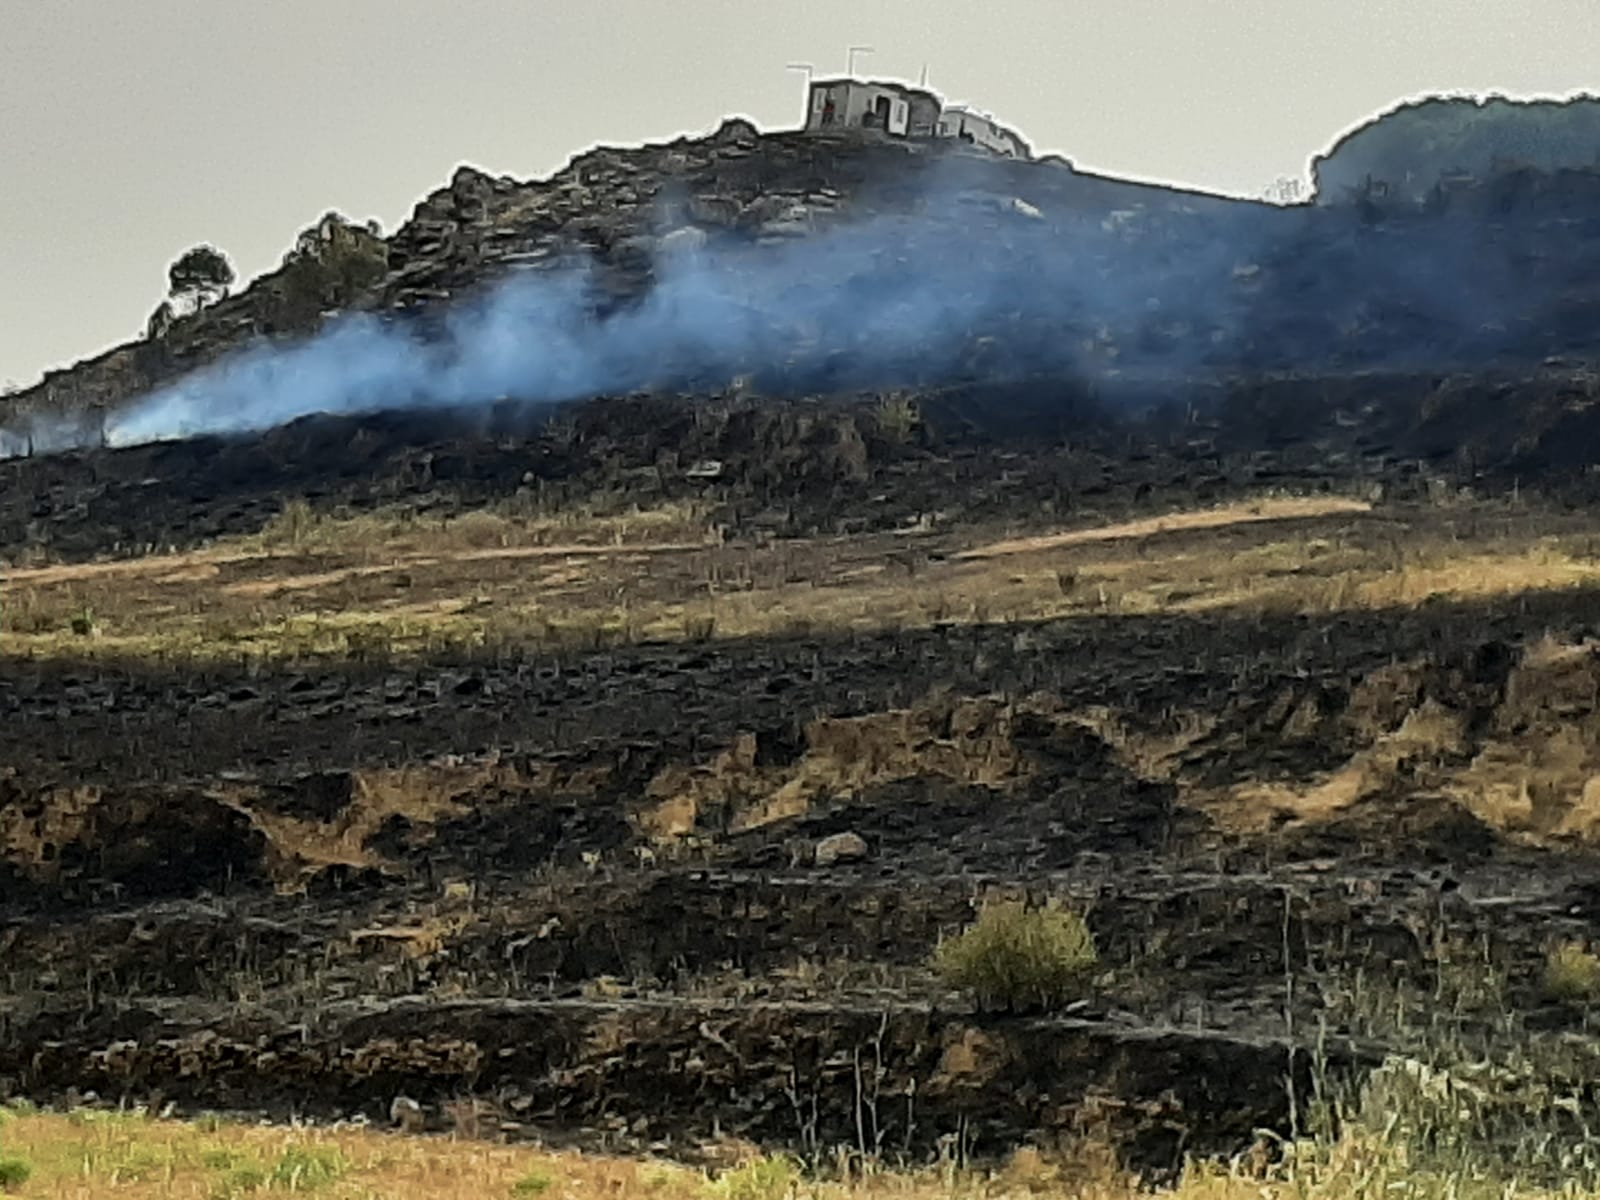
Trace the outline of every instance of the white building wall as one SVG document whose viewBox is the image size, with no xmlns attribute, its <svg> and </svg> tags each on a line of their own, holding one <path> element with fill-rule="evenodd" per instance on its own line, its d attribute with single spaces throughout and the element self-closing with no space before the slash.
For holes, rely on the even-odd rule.
<svg viewBox="0 0 1600 1200">
<path fill-rule="evenodd" d="M 922 91 L 867 81 L 842 79 L 813 83 L 805 126 L 808 131 L 846 131 L 866 128 L 879 129 L 896 136 L 909 136 L 914 96 L 922 106 L 918 134 L 963 139 L 990 152 L 1007 157 L 1030 159 L 1032 151 L 1019 135 L 988 116 L 960 106 L 940 107 L 936 96 Z M 874 118 L 869 124 L 866 119 L 870 113 Z"/>
<path fill-rule="evenodd" d="M 1029 152 L 1018 136 L 988 116 L 954 106 L 945 110 L 939 121 L 940 136 L 967 140 L 992 152 L 1011 157 L 1026 158 Z"/>
<path fill-rule="evenodd" d="M 806 129 L 817 131 L 845 128 L 862 129 L 868 114 L 883 114 L 884 120 L 871 128 L 882 128 L 891 134 L 903 136 L 908 132 L 910 104 L 896 89 L 868 83 L 848 81 L 818 86 L 813 89 Z M 830 99 L 834 107 L 831 123 L 825 123 L 824 117 Z"/>
</svg>

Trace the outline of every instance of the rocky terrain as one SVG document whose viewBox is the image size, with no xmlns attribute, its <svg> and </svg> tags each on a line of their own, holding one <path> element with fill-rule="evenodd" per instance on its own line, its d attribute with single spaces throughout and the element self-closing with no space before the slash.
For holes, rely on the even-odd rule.
<svg viewBox="0 0 1600 1200">
<path fill-rule="evenodd" d="M 963 346 L 962 378 L 811 390 L 766 375 L 548 407 L 306 418 L 260 435 L 10 457 L 0 470 L 0 1089 L 4 1095 L 387 1120 L 402 1095 L 437 1129 L 465 1102 L 492 1133 L 697 1157 L 719 1138 L 879 1161 L 996 1158 L 1017 1146 L 1092 1133 L 1156 1176 L 1193 1154 L 1231 1156 L 1334 1107 L 1348 1121 L 1386 1087 L 1444 1072 L 1486 1141 L 1548 1169 L 1596 1094 L 1589 963 L 1600 819 L 1600 532 L 1592 517 L 1595 378 L 1581 361 L 1541 361 L 1584 340 L 1579 291 L 1535 335 L 1474 341 L 1459 323 L 1420 338 L 1403 311 L 1317 301 L 1321 326 L 1280 302 L 1331 261 L 1359 273 L 1374 245 L 1427 245 L 1429 217 L 1271 211 L 1259 218 L 1340 236 L 1225 272 L 1261 315 L 1251 337 L 1320 368 L 1277 373 L 1241 358 L 1190 373 L 1030 372 L 1031 311 L 1002 339 Z M 584 238 L 602 254 L 616 304 L 650 288 L 650 246 L 629 240 L 672 203 L 696 226 L 732 226 L 751 255 L 864 207 L 889 207 L 939 162 L 924 148 L 770 137 L 730 124 L 709 141 L 587 155 L 539 186 L 462 173 L 388 241 L 389 276 L 360 304 L 423 322 L 498 269 Z M 1084 912 L 1101 960 L 1079 999 L 1041 1012 L 990 1011 L 929 966 L 937 945 L 1005 896 Z M 1130 190 L 1068 169 L 957 158 L 942 166 L 1028 208 L 985 209 L 973 235 L 1023 243 L 1073 205 L 1110 240 L 1167 255 L 1255 209 L 1154 191 L 1131 227 L 1110 217 Z M 264 284 L 15 400 L 24 412 L 97 415 L 263 331 Z M 1573 226 L 1506 220 L 1507 254 L 1570 239 L 1573 289 L 1585 260 Z M 1505 212 L 1555 212 L 1589 182 L 1538 179 Z M 1425 366 L 1387 363 L 1397 343 L 1435 354 Z"/>
<path fill-rule="evenodd" d="M 1353 128 L 1313 161 L 1313 175 L 1319 203 L 1348 204 L 1363 195 L 1377 194 L 1415 205 L 1473 185 L 1474 181 L 1523 170 L 1549 174 L 1590 171 L 1595 165 L 1594 134 L 1600 123 L 1600 99 L 1584 93 L 1561 100 L 1516 100 L 1495 94 L 1432 96 L 1405 101 Z"/>
<path fill-rule="evenodd" d="M 916 1162 L 954 1146 L 977 1157 L 1092 1126 L 1158 1173 L 1189 1153 L 1236 1153 L 1260 1126 L 1283 1128 L 1317 1072 L 1359 1073 L 1424 1044 L 1439 995 L 1458 989 L 1456 1035 L 1493 1041 L 1511 1011 L 1579 1092 L 1590 1086 L 1581 1005 L 1548 994 L 1542 972 L 1552 942 L 1589 937 L 1600 742 L 1591 525 L 1561 504 L 1557 462 L 1508 508 L 1514 473 L 1378 453 L 1375 417 L 1365 458 L 1310 442 L 1201 451 L 1154 425 L 1141 448 L 1119 424 L 1034 444 L 924 410 L 905 441 L 885 436 L 886 409 L 860 401 L 818 414 L 724 401 L 720 427 L 623 405 L 524 434 L 315 423 L 257 443 L 157 447 L 7 463 L 6 498 L 33 496 L 31 565 L 6 586 L 13 648 L 0 682 L 1 1087 L 44 1100 L 92 1095 L 276 1113 L 384 1116 L 396 1094 L 418 1099 L 433 1120 L 468 1098 L 502 1131 L 694 1156 L 715 1131 L 817 1155 L 839 1145 Z M 543 470 L 567 501 L 612 491 L 653 504 L 695 487 L 722 531 L 706 549 L 663 549 L 640 577 L 605 566 L 573 604 L 626 588 L 645 614 L 656 590 L 777 571 L 798 617 L 776 632 L 670 630 L 596 642 L 529 640 L 335 652 L 174 657 L 121 640 L 250 587 L 255 604 L 385 606 L 402 571 L 410 605 L 499 586 L 555 601 L 536 558 L 493 578 L 478 551 L 440 570 L 366 557 L 375 601 L 304 558 L 209 560 L 284 494 L 353 513 L 378 504 L 468 514 L 522 489 Z M 1068 1011 L 1011 1017 L 978 1011 L 929 972 L 929 954 L 992 896 L 1055 897 L 1087 910 L 1105 967 L 1092 993 Z M 949 604 L 874 625 L 872 592 L 851 628 L 806 619 L 868 571 L 900 571 Z M 1175 509 L 1186 492 L 1219 504 L 1264 492 L 1319 497 L 1320 508 L 1223 529 L 1111 525 Z M 1292 585 L 1282 600 L 1216 599 L 1192 564 L 1274 554 L 1284 534 L 1304 557 L 1241 570 L 1244 586 Z M 178 582 L 135 612 L 128 582 L 96 583 L 105 555 Z M 1007 573 L 1044 572 L 1060 615 L 1003 610 Z M 652 468 L 666 447 L 725 456 L 721 478 L 695 481 Z M 103 612 L 104 632 L 50 641 L 50 599 Z M 1133 547 L 1165 599 L 1105 599 Z M 1578 557 L 1548 580 L 1506 548 L 1508 541 L 1567 547 Z M 1414 570 L 1441 574 L 1432 600 L 1359 598 Z M 1361 978 L 1413 995 L 1412 1026 L 1372 1011 Z M 993 563 L 992 612 L 943 573 Z M 1036 531 L 1040 544 L 984 550 L 983 530 Z M 1355 484 L 1382 502 L 1331 501 Z M 201 558 L 151 554 L 171 538 Z"/>
<path fill-rule="evenodd" d="M 800 395 L 911 383 L 923 388 L 1037 376 L 1177 397 L 1273 375 L 1534 368 L 1549 357 L 1593 354 L 1594 206 L 1600 175 L 1587 167 L 1497 162 L 1421 197 L 1372 189 L 1336 203 L 1281 207 L 1088 175 L 1059 158 L 1019 164 L 941 143 L 760 131 L 732 120 L 709 136 L 631 149 L 594 148 L 546 180 L 518 181 L 463 167 L 381 245 L 387 269 L 305 317 L 286 298 L 288 268 L 262 277 L 239 293 L 0 400 L 0 454 L 95 443 L 129 402 L 254 345 L 298 346 L 351 311 L 377 316 L 427 343 L 463 305 L 508 279 L 555 276 L 581 262 L 592 267 L 594 319 L 601 321 L 649 298 L 667 262 L 687 245 L 715 247 L 718 272 L 752 281 L 754 314 L 774 335 L 748 363 L 717 356 L 637 373 L 628 386 L 674 393 L 722 389 L 743 373 L 769 392 Z M 853 289 L 867 329 L 885 290 L 912 287 L 933 301 L 921 351 L 885 359 L 836 319 L 813 334 L 784 323 L 819 290 Z M 806 275 L 796 246 L 826 246 L 830 234 L 842 235 Z M 1409 109 L 1370 128 L 1405 142 Z M 784 291 L 759 293 L 780 261 Z M 961 315 L 949 330 L 933 319 L 941 308 Z M 543 399 L 511 388 L 494 399 Z"/>
</svg>

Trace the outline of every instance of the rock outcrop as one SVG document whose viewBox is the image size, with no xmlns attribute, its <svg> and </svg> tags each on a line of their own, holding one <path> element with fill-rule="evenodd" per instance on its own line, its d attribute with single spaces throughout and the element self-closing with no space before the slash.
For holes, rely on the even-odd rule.
<svg viewBox="0 0 1600 1200">
<path fill-rule="evenodd" d="M 1003 163 L 950 142 L 791 133 L 761 134 L 746 120 L 729 120 L 711 135 L 634 148 L 601 147 L 580 155 L 548 179 L 524 182 L 462 166 L 446 186 L 425 197 L 387 241 L 388 274 L 353 300 L 349 308 L 426 321 L 440 306 L 517 271 L 556 268 L 581 256 L 596 264 L 604 288 L 622 300 L 648 289 L 657 259 L 707 236 L 729 236 L 757 248 L 812 235 L 842 221 L 873 211 L 906 211 L 932 190 L 992 197 L 957 213 L 964 238 L 982 237 L 1025 208 L 1084 216 L 1117 209 L 1145 213 L 1217 213 L 1239 207 L 1236 202 L 1078 174 L 1058 159 L 1034 164 Z M 235 296 L 171 322 L 148 336 L 46 376 L 39 384 L 0 400 L 0 424 L 34 437 L 34 451 L 94 441 L 101 414 L 254 342 L 294 335 L 276 321 L 279 270 L 257 279 Z"/>
<path fill-rule="evenodd" d="M 1312 164 L 1319 204 L 1349 203 L 1356 197 L 1371 191 L 1413 203 L 1421 203 L 1436 189 L 1454 191 L 1514 170 L 1526 169 L 1549 173 L 1571 170 L 1593 170 L 1600 162 L 1600 98 L 1585 96 L 1563 101 L 1522 101 L 1503 97 L 1435 96 L 1394 107 L 1346 134 Z"/>
<path fill-rule="evenodd" d="M 926 312 L 957 312 L 921 344 L 875 358 L 862 378 L 864 331 L 830 329 L 824 342 L 742 361 L 665 363 L 660 378 L 630 379 L 617 390 L 717 391 L 750 372 L 768 394 L 842 392 L 865 387 L 935 387 L 970 379 L 1086 378 L 1153 388 L 1170 400 L 1176 386 L 1289 372 L 1334 377 L 1365 370 L 1460 370 L 1600 354 L 1594 281 L 1600 268 L 1600 169 L 1543 170 L 1566 161 L 1558 154 L 1416 202 L 1369 195 L 1361 204 L 1282 207 L 1094 176 L 1061 161 L 1005 162 L 948 141 L 762 132 L 732 120 L 709 136 L 635 148 L 594 148 L 545 180 L 523 182 L 463 166 L 385 242 L 387 271 L 339 307 L 286 327 L 279 270 L 237 294 L 0 401 L 0 456 L 95 442 L 104 413 L 253 342 L 299 338 L 346 309 L 365 311 L 429 338 L 449 306 L 512 275 L 588 264 L 597 321 L 639 302 L 674 257 L 715 242 L 720 273 L 757 279 L 766 255 L 868 217 L 887 216 L 874 240 L 817 264 L 796 286 L 814 293 L 860 284 L 859 304 L 869 314 L 884 288 L 926 297 Z M 1343 171 L 1362 146 L 1435 110 L 1423 107 L 1355 135 L 1321 167 Z M 1545 120 L 1556 143 L 1587 107 L 1518 110 L 1518 120 Z M 803 336 L 787 326 L 765 342 L 787 347 Z M 756 320 L 771 320 L 782 297 L 764 296 Z M 916 331 L 920 309 L 896 327 Z"/>
</svg>

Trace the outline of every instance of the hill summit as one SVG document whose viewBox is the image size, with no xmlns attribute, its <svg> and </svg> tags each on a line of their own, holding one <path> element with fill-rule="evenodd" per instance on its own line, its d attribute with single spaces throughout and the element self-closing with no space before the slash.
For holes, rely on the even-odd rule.
<svg viewBox="0 0 1600 1200">
<path fill-rule="evenodd" d="M 1173 391 L 1282 372 L 1341 375 L 1363 370 L 1453 370 L 1592 354 L 1599 229 L 1587 215 L 1600 199 L 1600 172 L 1506 164 L 1420 200 L 1371 188 L 1342 202 L 1282 206 L 1124 181 L 1077 170 L 1065 159 L 1008 157 L 957 136 L 904 137 L 887 129 L 825 125 L 767 134 L 736 118 L 705 136 L 640 147 L 590 149 L 547 179 L 524 182 L 463 166 L 387 239 L 330 215 L 299 238 L 282 266 L 233 296 L 184 314 L 158 313 L 144 337 L 51 376 L 7 401 L 0 454 L 257 430 L 313 413 L 469 407 L 509 400 L 538 405 L 644 391 L 697 392 L 745 378 L 782 395 L 1040 376 Z"/>
</svg>

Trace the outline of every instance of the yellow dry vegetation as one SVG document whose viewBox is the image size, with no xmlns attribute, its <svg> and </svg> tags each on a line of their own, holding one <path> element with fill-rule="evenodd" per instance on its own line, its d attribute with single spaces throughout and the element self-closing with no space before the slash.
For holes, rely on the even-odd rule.
<svg viewBox="0 0 1600 1200">
<path fill-rule="evenodd" d="M 0 1162 L 22 1163 L 28 1178 L 0 1192 L 40 1200 L 231 1200 L 235 1197 L 319 1196 L 334 1200 L 399 1200 L 425 1196 L 433 1200 L 545 1197 L 551 1200 L 648 1196 L 660 1200 L 690 1200 L 703 1194 L 704 1174 L 662 1162 L 538 1150 L 454 1137 L 414 1137 L 355 1129 L 284 1128 L 210 1120 L 194 1122 L 155 1119 L 144 1114 L 77 1111 L 66 1114 L 12 1115 L 0 1126 Z"/>
<path fill-rule="evenodd" d="M 1531 845 L 1593 845 L 1600 837 L 1600 721 L 1595 716 L 1594 697 L 1600 690 L 1600 642 L 1590 639 L 1568 642 L 1546 635 L 1519 652 L 1500 693 L 1484 713 L 1481 730 L 1468 734 L 1468 711 L 1421 694 L 1428 663 L 1396 661 L 1367 675 L 1352 691 L 1346 720 L 1363 743 L 1342 765 L 1309 779 L 1252 781 L 1223 788 L 1190 787 L 1186 799 L 1223 826 L 1238 832 L 1260 833 L 1283 825 L 1327 822 L 1385 797 L 1437 801 L 1453 806 L 1507 839 Z M 1155 739 L 1117 738 L 1115 716 L 1107 713 L 1099 722 L 1129 767 L 1150 778 L 1179 779 Z M 1181 747 L 1186 727 L 1204 737 L 1205 722 L 1193 716 L 1171 740 Z M 1294 736 L 1292 715 L 1281 732 Z"/>
<path fill-rule="evenodd" d="M 1371 501 L 1335 496 L 1288 496 L 1269 498 L 1258 502 L 1182 512 L 1082 529 L 1003 540 L 963 551 L 958 558 L 980 559 L 1034 552 L 1094 542 L 1140 539 L 1163 533 L 1208 529 L 1267 521 L 1278 521 L 1370 512 Z"/>
<path fill-rule="evenodd" d="M 690 834 L 703 814 L 720 814 L 734 833 L 762 827 L 807 814 L 814 803 L 901 779 L 934 776 L 1002 791 L 1021 781 L 1027 770 L 1012 736 L 1013 705 L 992 697 L 950 701 L 849 718 L 820 718 L 806 724 L 803 733 L 804 748 L 793 763 L 760 767 L 755 736 L 746 732 L 704 766 L 668 765 L 645 787 L 643 808 L 635 819 L 641 831 L 658 840 Z"/>
<path fill-rule="evenodd" d="M 259 789 L 249 785 L 225 785 L 212 790 L 216 800 L 241 814 L 264 835 L 278 868 L 279 886 L 291 891 L 303 878 L 329 866 L 339 865 L 359 869 L 381 869 L 388 864 L 369 848 L 374 835 L 387 822 L 399 816 L 412 826 L 425 829 L 471 810 L 468 798 L 515 774 L 492 759 L 484 762 L 438 762 L 352 772 L 350 803 L 325 820 L 286 815 L 263 803 Z"/>
<path fill-rule="evenodd" d="M 328 518 L 296 505 L 264 532 L 185 554 L 154 555 L 127 561 L 14 569 L 0 579 L 0 652 L 23 658 L 114 658 L 177 662 L 390 661 L 440 654 L 492 658 L 656 642 L 865 633 L 944 626 L 1139 615 L 1259 616 L 1389 610 L 1440 600 L 1480 600 L 1532 592 L 1600 586 L 1600 534 L 1582 514 L 1543 514 L 1491 503 L 1379 508 L 1342 496 L 1265 496 L 1254 502 L 1067 529 L 978 528 L 725 543 L 706 510 L 691 503 L 609 514 L 580 510 L 557 516 L 480 511 L 436 519 L 395 512 Z"/>
<path fill-rule="evenodd" d="M 958 1169 L 949 1162 L 917 1170 L 891 1170 L 842 1155 L 823 1172 L 804 1172 L 796 1162 L 735 1141 L 702 1148 L 718 1166 L 701 1170 L 658 1159 L 550 1150 L 459 1135 L 417 1136 L 358 1128 L 290 1128 L 208 1119 L 190 1122 L 156 1119 L 139 1112 L 10 1113 L 0 1109 L 0 1182 L 0 1194 L 43 1200 L 231 1200 L 237 1197 L 319 1196 L 331 1200 L 700 1200 L 1006 1200 L 1043 1196 L 1093 1200 L 1133 1200 L 1153 1194 L 1120 1168 L 1106 1143 L 1092 1135 L 1046 1150 L 1024 1145 L 991 1170 Z M 1595 1194 L 1573 1184 L 1559 1192 L 1541 1191 L 1498 1176 L 1433 1169 L 1409 1157 L 1404 1146 L 1369 1133 L 1352 1132 L 1331 1144 L 1291 1144 L 1274 1156 L 1247 1151 L 1230 1163 L 1192 1164 L 1177 1183 L 1156 1194 L 1179 1200 L 1547 1200 L 1586 1200 Z"/>
</svg>

